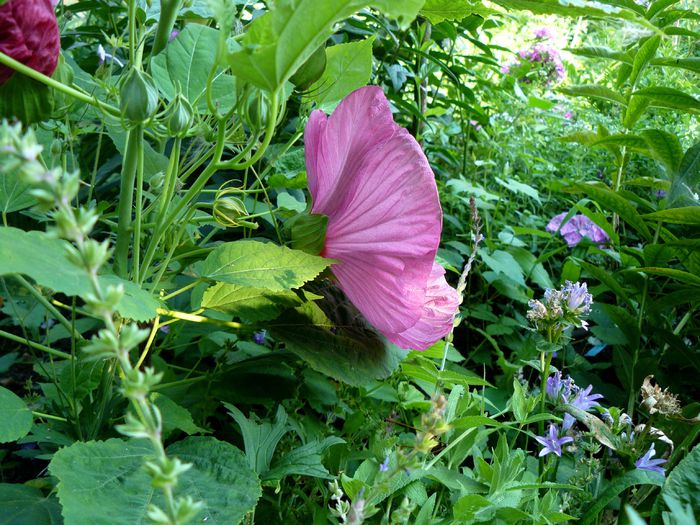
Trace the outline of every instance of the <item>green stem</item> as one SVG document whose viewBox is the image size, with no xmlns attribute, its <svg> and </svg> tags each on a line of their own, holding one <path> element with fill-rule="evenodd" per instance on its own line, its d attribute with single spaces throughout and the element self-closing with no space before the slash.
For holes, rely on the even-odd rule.
<svg viewBox="0 0 700 525">
<path fill-rule="evenodd" d="M 140 282 L 141 231 L 143 199 L 144 156 L 143 134 L 137 145 L 136 193 L 135 202 L 134 232 L 133 259 L 133 276 L 136 281 Z"/>
<path fill-rule="evenodd" d="M 160 0 L 161 10 L 153 45 L 151 56 L 154 56 L 164 49 L 167 44 L 182 4 L 182 0 L 176 0 L 172 1 L 164 0 Z"/>
<path fill-rule="evenodd" d="M 126 147 L 121 172 L 121 185 L 119 199 L 117 239 L 115 249 L 115 271 L 121 277 L 126 279 L 128 272 L 128 255 L 131 236 L 131 229 L 134 186 L 138 169 L 139 159 L 140 143 L 143 139 L 143 129 L 140 124 L 128 131 Z"/>
<path fill-rule="evenodd" d="M 115 107 L 100 101 L 95 97 L 59 82 L 17 61 L 0 51 L 0 64 L 4 65 L 24 75 L 65 94 L 75 99 L 93 106 L 115 117 L 120 117 L 120 111 Z"/>
<path fill-rule="evenodd" d="M 30 347 L 56 357 L 59 357 L 63 359 L 72 359 L 72 356 L 69 354 L 29 340 L 27 339 L 2 330 L 0 330 L 0 336 L 18 343 L 25 344 Z"/>
<path fill-rule="evenodd" d="M 36 411 L 32 411 L 32 415 L 38 418 L 50 419 L 63 422 L 68 422 L 68 420 L 67 419 L 62 417 L 44 413 Z"/>
</svg>

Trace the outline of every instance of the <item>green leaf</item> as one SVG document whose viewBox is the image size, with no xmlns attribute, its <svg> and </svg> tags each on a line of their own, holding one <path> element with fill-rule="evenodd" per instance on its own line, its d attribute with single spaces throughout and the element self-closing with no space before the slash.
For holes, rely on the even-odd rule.
<svg viewBox="0 0 700 525">
<path fill-rule="evenodd" d="M 220 311 L 232 314 L 237 317 L 250 321 L 260 321 L 274 319 L 284 309 L 301 305 L 301 300 L 292 292 L 287 291 L 279 292 L 274 292 L 264 289 L 245 287 L 233 284 L 223 283 L 216 283 L 205 291 L 202 300 L 201 307 Z"/>
<path fill-rule="evenodd" d="M 501 250 L 496 250 L 490 254 L 483 248 L 478 251 L 479 255 L 486 266 L 498 274 L 504 274 L 518 284 L 525 286 L 524 274 L 522 269 L 515 258 L 508 252 Z"/>
<path fill-rule="evenodd" d="M 629 304 L 632 304 L 625 289 L 619 284 L 610 271 L 600 266 L 591 264 L 586 261 L 581 259 L 577 259 L 576 262 L 590 274 L 606 286 L 618 296 Z"/>
<path fill-rule="evenodd" d="M 265 243 L 249 240 L 225 243 L 219 246 L 207 256 L 202 266 L 202 275 L 212 280 L 246 287 L 266 289 L 276 291 L 283 291 L 302 286 L 306 282 L 313 279 L 334 261 L 270 243 Z"/>
<path fill-rule="evenodd" d="M 700 516 L 700 500 L 697 496 L 697 492 L 700 485 L 700 445 L 696 445 L 678 464 L 669 474 L 661 490 L 661 494 L 654 506 L 654 511 L 652 517 L 652 524 L 661 522 L 662 521 L 653 519 L 660 509 L 662 499 L 671 498 L 680 504 L 678 505 L 684 508 L 689 507 L 695 516 Z"/>
<path fill-rule="evenodd" d="M 619 52 L 606 47 L 598 46 L 587 46 L 589 47 L 570 48 L 565 49 L 575 55 L 591 58 L 600 58 L 614 60 L 632 65 L 632 60 L 628 53 Z"/>
<path fill-rule="evenodd" d="M 0 172 L 0 213 L 9 213 L 27 208 L 36 203 L 36 199 L 29 193 L 31 186 L 21 181 L 19 175 L 18 170 L 12 171 L 4 171 Z"/>
<path fill-rule="evenodd" d="M 651 101 L 645 97 L 639 96 L 630 96 L 628 104 L 623 116 L 623 125 L 628 129 L 632 129 L 636 123 L 641 117 L 649 106 Z"/>
<path fill-rule="evenodd" d="M 273 464 L 271 469 L 263 476 L 263 480 L 280 480 L 287 476 L 292 475 L 308 476 L 325 479 L 329 479 L 333 477 L 321 462 L 323 453 L 330 447 L 337 444 L 345 443 L 344 439 L 334 436 L 330 436 L 321 441 L 313 441 L 287 452 L 277 461 Z"/>
<path fill-rule="evenodd" d="M 244 440 L 244 446 L 248 464 L 258 475 L 263 475 L 269 470 L 274 453 L 281 439 L 291 428 L 287 423 L 288 416 L 282 405 L 278 405 L 274 423 L 264 421 L 259 424 L 248 418 L 234 405 L 223 402 L 224 405 L 239 426 Z"/>
<path fill-rule="evenodd" d="M 670 268 L 652 267 L 640 267 L 638 268 L 630 268 L 630 271 L 644 272 L 649 274 L 662 276 L 671 278 L 680 282 L 700 286 L 700 276 L 687 272 Z"/>
<path fill-rule="evenodd" d="M 52 89 L 37 81 L 19 73 L 14 73 L 12 77 L 0 86 L 0 118 L 5 118 L 11 120 L 15 118 L 26 125 L 32 124 L 49 118 L 54 108 L 54 95 Z"/>
<path fill-rule="evenodd" d="M 648 219 L 661 221 L 666 223 L 692 225 L 700 225 L 700 206 L 686 206 L 688 207 L 672 208 L 644 215 L 643 217 Z"/>
<path fill-rule="evenodd" d="M 522 194 L 530 197 L 538 203 L 541 203 L 539 193 L 536 189 L 529 185 L 521 182 L 511 177 L 506 181 L 498 177 L 494 177 L 495 181 L 500 185 L 512 192 Z"/>
<path fill-rule="evenodd" d="M 579 96 L 598 99 L 623 105 L 626 105 L 627 101 L 622 95 L 611 89 L 601 85 L 572 85 L 558 90 L 569 96 Z"/>
<path fill-rule="evenodd" d="M 174 40 L 170 42 L 164 51 L 153 58 L 151 64 L 154 81 L 167 100 L 172 100 L 178 94 L 178 88 L 191 104 L 202 113 L 208 113 L 206 97 L 207 80 L 212 69 L 215 65 L 219 39 L 219 31 L 201 24 L 187 24 Z M 225 114 L 236 105 L 236 89 L 235 78 L 219 69 L 212 80 L 211 97 L 221 113 Z"/>
<path fill-rule="evenodd" d="M 454 1 L 456 0 L 426 0 L 420 12 L 420 14 L 429 20 L 433 24 L 438 24 L 446 20 L 455 21 L 459 21 L 475 12 L 479 10 L 480 5 L 472 5 L 471 0 Z"/>
<path fill-rule="evenodd" d="M 207 432 L 195 424 L 190 412 L 165 395 L 158 393 L 154 393 L 151 397 L 153 401 L 160 411 L 163 422 L 163 435 L 165 439 L 175 430 L 180 430 L 189 435 Z"/>
<path fill-rule="evenodd" d="M 333 34 L 336 23 L 347 18 L 370 3 L 376 8 L 409 24 L 415 16 L 425 0 L 407 0 L 399 2 L 392 0 L 382 0 L 371 2 L 367 0 L 281 0 L 274 3 L 270 11 L 251 22 L 241 42 L 243 48 L 230 54 L 228 60 L 235 76 L 270 91 L 277 91 L 311 55 L 320 46 Z"/>
<path fill-rule="evenodd" d="M 616 213 L 626 222 L 634 228 L 647 239 L 650 238 L 650 233 L 646 224 L 633 205 L 623 197 L 604 186 L 595 184 L 574 183 L 573 187 L 595 200 L 602 206 Z"/>
<path fill-rule="evenodd" d="M 651 65 L 663 67 L 674 67 L 688 70 L 694 72 L 700 72 L 700 57 L 692 57 L 688 58 L 655 58 L 651 60 Z"/>
<path fill-rule="evenodd" d="M 615 478 L 609 482 L 603 492 L 598 495 L 596 499 L 591 502 L 579 523 L 581 525 L 588 525 L 596 522 L 597 518 L 600 513 L 612 500 L 618 496 L 625 490 L 635 485 L 648 485 L 661 486 L 664 480 L 663 475 L 653 472 L 635 469 Z"/>
<path fill-rule="evenodd" d="M 58 502 L 54 496 L 45 497 L 39 489 L 25 485 L 18 484 L 0 483 L 0 525 L 60 525 L 64 523 L 61 514 L 61 509 Z"/>
<path fill-rule="evenodd" d="M 3 387 L 0 387 L 0 443 L 5 443 L 18 440 L 28 434 L 31 429 L 33 421 L 33 417 L 31 412 L 24 401 L 11 391 Z"/>
<path fill-rule="evenodd" d="M 315 370 L 354 386 L 364 386 L 372 383 L 376 379 L 386 378 L 394 371 L 405 356 L 406 352 L 387 342 L 384 338 L 365 322 L 361 315 L 348 300 L 340 296 L 339 292 L 325 291 L 325 300 L 309 302 L 293 310 L 287 311 L 279 318 L 269 324 L 273 336 L 283 341 L 288 349 L 302 358 Z"/>
<path fill-rule="evenodd" d="M 553 14 L 572 17 L 589 16 L 594 16 L 606 18 L 619 18 L 636 21 L 648 26 L 648 22 L 640 17 L 644 12 L 643 8 L 639 9 L 629 6 L 625 8 L 618 7 L 615 2 L 609 1 L 579 0 L 572 1 L 568 0 L 495 0 L 493 2 L 509 9 L 515 9 L 528 10 L 535 14 Z"/>
<path fill-rule="evenodd" d="M 646 40 L 640 47 L 635 56 L 631 74 L 629 79 L 632 86 L 636 85 L 639 75 L 649 63 L 651 59 L 655 56 L 661 40 L 660 36 L 654 35 Z"/>
<path fill-rule="evenodd" d="M 670 191 L 668 197 L 669 204 L 673 206 L 696 205 L 696 200 L 691 194 L 697 191 L 697 187 L 700 183 L 700 143 L 696 143 L 686 151 L 680 163 L 677 175 L 673 177 Z"/>
<path fill-rule="evenodd" d="M 676 173 L 681 161 L 683 154 L 682 146 L 677 136 L 664 130 L 654 129 L 642 130 L 640 134 L 646 142 L 649 151 L 654 159 L 660 162 L 664 167 L 669 175 Z"/>
<path fill-rule="evenodd" d="M 146 509 L 150 502 L 163 507 L 161 492 L 152 488 L 150 477 L 143 467 L 145 461 L 152 459 L 154 452 L 151 446 L 143 441 L 129 441 L 112 439 L 105 441 L 79 442 L 57 451 L 49 466 L 50 473 L 58 478 L 58 494 L 66 523 L 73 525 L 145 525 L 151 521 L 146 518 Z M 242 452 L 230 444 L 208 437 L 191 437 L 169 446 L 168 454 L 194 466 L 181 476 L 174 495 L 189 495 L 205 502 L 205 506 L 194 521 L 223 525 L 235 525 L 254 507 L 261 493 L 259 481 L 254 472 L 250 469 Z"/>
<path fill-rule="evenodd" d="M 646 97 L 651 101 L 651 105 L 655 107 L 686 110 L 700 110 L 700 101 L 692 96 L 679 90 L 666 87 L 654 86 L 635 91 L 632 95 Z"/>
<path fill-rule="evenodd" d="M 70 296 L 82 297 L 93 291 L 85 270 L 71 263 L 66 256 L 67 241 L 53 238 L 43 233 L 35 231 L 26 232 L 12 227 L 0 227 L 0 251 L 3 255 L 0 259 L 0 275 L 13 274 L 22 274 L 28 276 L 40 285 Z M 125 293 L 116 310 L 124 317 L 138 321 L 146 321 L 155 317 L 159 302 L 150 294 L 143 290 L 135 283 L 121 279 L 113 275 L 100 275 L 99 279 L 103 287 L 121 284 L 125 289 Z M 50 260 L 51 264 L 45 262 Z"/>
<path fill-rule="evenodd" d="M 330 113 L 341 100 L 352 91 L 365 85 L 369 82 L 372 70 L 372 48 L 375 38 L 371 37 L 361 41 L 340 44 L 327 48 L 327 64 L 322 76 L 308 89 L 307 101 L 315 102 L 318 108 Z"/>
</svg>

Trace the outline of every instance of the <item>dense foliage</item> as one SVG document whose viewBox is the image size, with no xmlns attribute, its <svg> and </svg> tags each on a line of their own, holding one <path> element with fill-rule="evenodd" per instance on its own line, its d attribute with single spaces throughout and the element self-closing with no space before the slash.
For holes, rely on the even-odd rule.
<svg viewBox="0 0 700 525">
<path fill-rule="evenodd" d="M 320 524 L 582 523 L 694 524 L 700 514 L 700 346 L 700 126 L 700 10 L 693 0 L 267 0 L 60 0 L 0 0 L 0 317 L 0 523 L 18 525 L 309 523 Z M 435 241 L 400 271 L 411 275 L 409 296 L 381 286 L 398 264 L 392 255 Z M 337 172 L 352 177 L 352 184 L 323 185 Z M 439 250 L 440 214 L 431 167 L 442 207 L 442 235 Z M 402 234 L 385 244 L 378 231 Z"/>
</svg>

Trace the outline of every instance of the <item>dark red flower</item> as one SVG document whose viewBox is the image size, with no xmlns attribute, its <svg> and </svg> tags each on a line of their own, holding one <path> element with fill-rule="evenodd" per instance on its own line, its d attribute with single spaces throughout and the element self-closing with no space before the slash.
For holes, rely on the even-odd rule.
<svg viewBox="0 0 700 525">
<path fill-rule="evenodd" d="M 60 49 L 60 37 L 55 13 L 50 0 L 10 0 L 4 4 L 0 6 L 0 51 L 20 62 L 46 75 L 51 75 L 56 68 Z M 0 85 L 4 84 L 15 72 L 10 68 L 0 65 Z"/>
</svg>

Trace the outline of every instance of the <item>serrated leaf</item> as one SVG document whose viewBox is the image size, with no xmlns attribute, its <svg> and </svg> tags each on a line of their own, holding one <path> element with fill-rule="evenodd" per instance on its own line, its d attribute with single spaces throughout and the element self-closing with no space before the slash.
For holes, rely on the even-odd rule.
<svg viewBox="0 0 700 525">
<path fill-rule="evenodd" d="M 301 305 L 301 300 L 292 292 L 274 292 L 264 289 L 244 287 L 238 285 L 225 283 L 216 283 L 208 288 L 204 293 L 202 300 L 201 307 L 225 312 L 249 321 L 260 321 L 274 319 L 282 310 Z"/>
<path fill-rule="evenodd" d="M 163 423 L 163 435 L 165 439 L 175 430 L 180 430 L 189 435 L 201 433 L 205 433 L 205 430 L 197 426 L 194 422 L 190 411 L 178 404 L 170 398 L 160 393 L 153 393 L 152 400 L 160 411 Z"/>
<path fill-rule="evenodd" d="M 213 250 L 204 261 L 201 272 L 203 276 L 216 281 L 252 288 L 261 288 L 276 291 L 284 291 L 299 287 L 313 279 L 333 262 L 333 260 L 311 255 L 304 252 L 273 244 L 249 240 L 226 243 Z"/>
<path fill-rule="evenodd" d="M 29 193 L 31 186 L 21 181 L 17 170 L 13 171 L 6 171 L 0 172 L 0 212 L 5 213 L 9 213 L 27 208 L 36 203 L 36 199 Z"/>
<path fill-rule="evenodd" d="M 688 94 L 677 89 L 659 86 L 653 86 L 635 91 L 632 95 L 646 97 L 651 101 L 651 105 L 655 107 L 686 110 L 700 110 L 700 100 Z"/>
<path fill-rule="evenodd" d="M 68 295 L 82 297 L 93 291 L 85 270 L 71 263 L 66 257 L 66 241 L 53 238 L 43 233 L 35 231 L 26 232 L 12 227 L 0 227 L 0 251 L 3 255 L 0 259 L 0 275 L 13 274 L 23 274 L 34 280 L 37 284 Z M 103 287 L 121 284 L 125 289 L 125 293 L 116 310 L 124 317 L 138 321 L 146 321 L 155 317 L 159 302 L 150 294 L 143 290 L 135 283 L 121 279 L 113 275 L 100 275 L 99 279 Z"/>
<path fill-rule="evenodd" d="M 561 92 L 570 96 L 579 96 L 604 100 L 622 105 L 626 105 L 627 101 L 621 94 L 611 89 L 601 85 L 572 85 L 560 89 Z"/>
<path fill-rule="evenodd" d="M 659 523 L 662 521 L 654 519 L 660 510 L 662 500 L 669 497 L 678 502 L 680 508 L 690 508 L 690 512 L 696 516 L 700 516 L 700 500 L 697 496 L 697 491 L 700 486 L 700 445 L 696 445 L 678 464 L 669 474 L 661 490 L 660 496 L 654 506 L 654 511 L 652 514 L 652 524 Z"/>
<path fill-rule="evenodd" d="M 0 443 L 5 443 L 18 440 L 28 434 L 31 429 L 33 421 L 33 417 L 31 412 L 24 401 L 11 391 L 3 387 L 0 387 Z"/>
<path fill-rule="evenodd" d="M 630 82 L 632 86 L 635 86 L 641 72 L 646 68 L 650 61 L 655 55 L 661 41 L 660 36 L 654 35 L 646 40 L 640 47 L 635 56 L 633 63 L 632 71 L 630 77 Z"/>
<path fill-rule="evenodd" d="M 145 525 L 151 522 L 146 516 L 146 508 L 151 503 L 163 507 L 161 492 L 152 488 L 150 477 L 143 468 L 144 462 L 153 458 L 154 450 L 147 442 L 112 439 L 105 441 L 79 442 L 57 451 L 49 466 L 50 473 L 58 478 L 58 494 L 63 510 L 64 520 L 72 525 Z M 191 437 L 170 446 L 167 451 L 170 456 L 192 464 L 192 468 L 180 476 L 175 495 L 190 495 L 196 500 L 204 501 L 205 506 L 194 521 L 223 525 L 235 525 L 254 507 L 261 493 L 259 481 L 254 472 L 250 469 L 242 452 L 230 444 L 208 437 Z"/>
<path fill-rule="evenodd" d="M 644 215 L 644 218 L 675 224 L 696 225 L 700 225 L 700 206 L 686 206 L 688 207 L 672 208 Z"/>
<path fill-rule="evenodd" d="M 352 91 L 365 85 L 369 82 L 372 70 L 372 48 L 375 38 L 371 37 L 361 41 L 334 45 L 326 49 L 327 59 L 327 64 L 322 76 L 309 89 L 306 99 L 311 102 L 315 102 L 318 108 L 330 113 L 341 100 Z"/>
<path fill-rule="evenodd" d="M 61 508 L 55 496 L 45 497 L 39 489 L 27 485 L 4 483 L 0 483 L 0 525 L 62 525 Z"/>
<path fill-rule="evenodd" d="M 419 12 L 433 24 L 438 24 L 446 20 L 455 21 L 459 21 L 477 11 L 480 6 L 473 6 L 469 0 L 460 1 L 450 0 L 427 0 Z"/>
<path fill-rule="evenodd" d="M 208 111 L 206 96 L 207 81 L 211 71 L 215 64 L 219 38 L 219 31 L 201 24 L 187 24 L 174 40 L 170 42 L 164 51 L 153 57 L 151 64 L 154 81 L 167 100 L 172 100 L 178 94 L 178 88 L 193 107 L 204 113 Z M 236 90 L 235 77 L 218 70 L 211 83 L 211 97 L 221 113 L 225 114 L 236 105 Z"/>
</svg>

